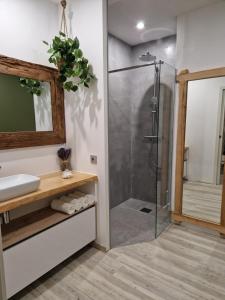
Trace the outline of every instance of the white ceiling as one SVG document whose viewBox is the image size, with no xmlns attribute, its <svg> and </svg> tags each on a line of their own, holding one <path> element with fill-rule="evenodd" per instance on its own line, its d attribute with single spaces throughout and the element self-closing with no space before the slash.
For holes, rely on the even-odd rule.
<svg viewBox="0 0 225 300">
<path fill-rule="evenodd" d="M 108 16 L 109 32 L 129 44 L 134 45 L 168 36 L 176 33 L 176 17 L 181 14 L 222 0 L 108 0 L 109 5 L 108 12 Z M 140 31 L 136 30 L 136 23 L 141 20 L 145 21 L 145 29 Z"/>
</svg>

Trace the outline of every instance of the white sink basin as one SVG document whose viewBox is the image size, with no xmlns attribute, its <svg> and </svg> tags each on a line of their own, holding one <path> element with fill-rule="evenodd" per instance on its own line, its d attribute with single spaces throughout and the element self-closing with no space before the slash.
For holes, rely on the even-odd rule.
<svg viewBox="0 0 225 300">
<path fill-rule="evenodd" d="M 20 174 L 16 175 L 5 177 L 0 178 L 0 201 L 4 201 L 9 199 L 27 194 L 33 192 L 37 190 L 40 184 L 40 178 L 35 176 L 24 174 Z"/>
</svg>

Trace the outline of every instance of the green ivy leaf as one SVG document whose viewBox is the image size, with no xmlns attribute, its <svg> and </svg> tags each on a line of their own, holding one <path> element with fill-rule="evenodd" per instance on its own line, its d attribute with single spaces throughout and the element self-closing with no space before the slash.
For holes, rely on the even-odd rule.
<svg viewBox="0 0 225 300">
<path fill-rule="evenodd" d="M 61 30 L 59 33 L 60 36 L 66 37 L 65 32 L 64 34 Z"/>
<path fill-rule="evenodd" d="M 83 55 L 83 53 L 81 49 L 77 49 L 76 48 L 75 53 L 76 58 L 81 58 Z"/>
<path fill-rule="evenodd" d="M 42 95 L 41 94 L 41 82 L 37 80 L 35 80 L 28 78 L 20 78 L 19 81 L 20 81 L 20 85 L 21 87 L 26 89 L 28 92 L 29 93 L 33 95 L 34 94 L 38 96 Z"/>
<path fill-rule="evenodd" d="M 63 83 L 64 82 L 68 79 L 67 78 L 65 75 L 61 74 L 59 77 L 59 81 Z"/>
<path fill-rule="evenodd" d="M 73 86 L 73 82 L 72 81 L 68 81 L 64 83 L 64 88 L 68 91 L 70 91 L 71 90 Z"/>
<path fill-rule="evenodd" d="M 54 49 L 50 48 L 47 52 L 51 54 L 52 53 L 54 52 Z"/>
<path fill-rule="evenodd" d="M 79 68 L 75 68 L 73 72 L 73 73 L 75 77 L 79 76 L 80 73 L 80 69 Z"/>
<path fill-rule="evenodd" d="M 75 49 L 78 49 L 79 47 L 79 41 L 77 37 L 76 36 L 74 40 L 74 44 L 73 44 Z"/>
<path fill-rule="evenodd" d="M 72 89 L 70 89 L 74 92 L 76 92 L 78 90 L 78 86 L 77 85 L 73 85 Z"/>
<path fill-rule="evenodd" d="M 82 60 L 84 64 L 88 64 L 88 59 L 84 58 L 82 59 L 84 60 Z"/>
</svg>

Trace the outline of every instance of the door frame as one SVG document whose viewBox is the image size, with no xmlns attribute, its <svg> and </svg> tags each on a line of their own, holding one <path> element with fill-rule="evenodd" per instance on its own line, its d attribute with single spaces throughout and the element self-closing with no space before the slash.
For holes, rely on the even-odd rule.
<svg viewBox="0 0 225 300">
<path fill-rule="evenodd" d="M 178 113 L 177 136 L 176 163 L 175 184 L 175 207 L 172 213 L 172 219 L 175 223 L 179 224 L 182 222 L 186 222 L 218 231 L 224 238 L 225 235 L 225 175 L 223 181 L 220 223 L 216 223 L 204 220 L 187 215 L 182 213 L 183 199 L 183 178 L 184 162 L 185 140 L 186 121 L 187 105 L 187 100 L 188 82 L 190 81 L 211 78 L 221 77 L 225 77 L 225 67 L 220 68 L 205 70 L 191 73 L 186 69 L 181 71 L 176 78 L 177 82 L 179 85 L 179 106 Z"/>
<path fill-rule="evenodd" d="M 216 184 L 218 185 L 222 184 L 220 182 L 221 173 L 220 175 L 221 164 L 222 150 L 223 140 L 223 136 L 225 113 L 225 86 L 223 87 L 221 87 L 220 92 L 219 98 L 218 113 L 217 132 L 217 141 L 216 145 L 215 162 L 215 170 Z M 222 138 L 219 137 L 222 136 Z"/>
</svg>

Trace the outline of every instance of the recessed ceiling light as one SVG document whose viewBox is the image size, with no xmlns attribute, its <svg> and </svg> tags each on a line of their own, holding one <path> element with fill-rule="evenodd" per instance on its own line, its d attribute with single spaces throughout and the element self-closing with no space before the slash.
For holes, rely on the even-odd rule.
<svg viewBox="0 0 225 300">
<path fill-rule="evenodd" d="M 140 30 L 144 29 L 145 27 L 145 25 L 143 21 L 139 21 L 136 25 L 136 28 Z"/>
<path fill-rule="evenodd" d="M 167 54 L 169 56 L 173 54 L 173 47 L 171 45 L 165 48 L 166 55 Z"/>
</svg>

